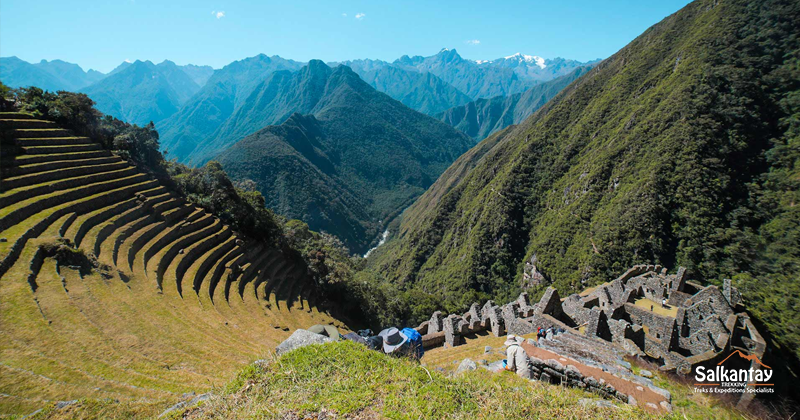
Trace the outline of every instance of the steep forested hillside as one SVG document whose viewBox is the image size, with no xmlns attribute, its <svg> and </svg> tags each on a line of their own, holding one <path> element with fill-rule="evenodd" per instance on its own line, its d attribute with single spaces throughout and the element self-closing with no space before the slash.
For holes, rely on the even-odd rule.
<svg viewBox="0 0 800 420">
<path fill-rule="evenodd" d="M 254 88 L 270 76 L 273 72 L 281 70 L 298 70 L 303 64 L 276 56 L 269 57 L 261 53 L 261 55 L 234 62 L 214 72 L 200 91 L 182 106 L 174 115 L 157 125 L 160 133 L 162 147 L 169 152 L 169 158 L 176 158 L 181 161 L 200 143 L 207 139 L 246 100 Z"/>
<path fill-rule="evenodd" d="M 354 252 L 364 252 L 388 222 L 428 188 L 447 167 L 473 144 L 469 138 L 443 123 L 415 111 L 375 90 L 345 65 L 332 70 L 320 61 L 312 60 L 308 66 L 295 73 L 277 73 L 251 94 L 252 106 L 244 107 L 230 119 L 243 127 L 250 122 L 266 121 L 292 109 L 312 115 L 294 115 L 282 125 L 268 127 L 245 138 L 226 150 L 216 158 L 233 178 L 253 180 L 267 201 L 267 206 L 281 214 L 307 222 L 311 228 L 336 234 Z M 236 142 L 236 134 L 226 138 Z"/>
<path fill-rule="evenodd" d="M 201 88 L 173 62 L 165 61 L 157 65 L 149 61 L 137 61 L 122 70 L 107 77 L 99 82 L 81 90 L 96 102 L 98 109 L 102 112 L 131 123 L 142 125 L 163 120 L 176 112 L 182 104 Z"/>
<path fill-rule="evenodd" d="M 800 356 L 800 282 L 800 144 L 800 51 L 798 47 L 800 4 L 786 0 L 698 0 L 654 26 L 578 80 L 519 127 L 483 141 L 498 143 L 475 162 L 471 172 L 449 171 L 405 213 L 395 239 L 380 248 L 371 261 L 372 268 L 406 291 L 412 305 L 429 302 L 454 310 L 491 296 L 501 301 L 528 285 L 533 292 L 551 284 L 567 292 L 612 279 L 632 264 L 649 262 L 688 267 L 693 278 L 717 283 L 727 276 L 743 291 L 750 309 L 779 341 Z M 525 261 L 532 261 L 547 280 L 542 284 L 522 284 Z"/>
<path fill-rule="evenodd" d="M 535 86 L 522 93 L 506 96 L 500 96 L 488 99 L 481 99 L 456 107 L 447 110 L 436 116 L 442 121 L 464 132 L 477 140 L 482 140 L 491 134 L 512 124 L 519 124 L 530 116 L 568 85 L 590 70 L 591 66 L 578 68 L 569 74 Z"/>
</svg>

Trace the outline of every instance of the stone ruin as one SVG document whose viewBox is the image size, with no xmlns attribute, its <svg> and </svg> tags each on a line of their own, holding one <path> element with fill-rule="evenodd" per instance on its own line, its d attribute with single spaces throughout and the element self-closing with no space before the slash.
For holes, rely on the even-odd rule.
<svg viewBox="0 0 800 420">
<path fill-rule="evenodd" d="M 491 332 L 495 337 L 507 334 L 525 335 L 550 327 L 563 328 L 566 332 L 557 336 L 559 340 L 540 340 L 540 345 L 556 352 L 600 365 L 628 364 L 621 359 L 626 355 L 645 356 L 657 362 L 661 370 L 689 374 L 695 365 L 711 361 L 735 349 L 762 358 L 767 346 L 745 311 L 738 291 L 726 278 L 721 289 L 716 286 L 703 287 L 687 279 L 686 269 L 681 268 L 674 274 L 667 274 L 667 270 L 658 265 L 636 265 L 615 280 L 561 300 L 556 289 L 549 287 L 538 303 L 531 303 L 526 292 L 521 293 L 516 300 L 500 306 L 489 300 L 482 306 L 474 302 L 467 313 L 444 316 L 438 311 L 416 329 L 423 335 L 423 343 L 426 348 L 444 345 L 452 347 L 461 344 L 465 335 Z M 663 315 L 654 309 L 665 301 L 675 316 Z M 650 299 L 644 307 L 635 303 L 642 299 Z"/>
</svg>

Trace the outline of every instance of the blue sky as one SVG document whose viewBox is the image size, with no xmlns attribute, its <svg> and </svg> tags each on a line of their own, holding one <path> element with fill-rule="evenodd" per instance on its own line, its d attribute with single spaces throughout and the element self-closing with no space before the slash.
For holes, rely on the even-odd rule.
<svg viewBox="0 0 800 420">
<path fill-rule="evenodd" d="M 443 47 L 456 48 L 463 57 L 473 59 L 494 59 L 518 52 L 550 58 L 559 56 L 583 61 L 608 57 L 652 25 L 687 4 L 688 0 L 592 0 L 426 1 L 342 0 L 111 0 L 89 1 L 47 0 L 1 0 L 0 5 L 0 55 L 17 57 L 33 62 L 58 58 L 105 72 L 109 71 L 124 60 L 148 59 L 157 63 L 169 58 L 179 64 L 206 64 L 219 68 L 233 61 L 261 53 L 304 61 L 314 58 L 331 61 L 359 58 L 393 60 L 403 55 L 433 55 Z"/>
</svg>

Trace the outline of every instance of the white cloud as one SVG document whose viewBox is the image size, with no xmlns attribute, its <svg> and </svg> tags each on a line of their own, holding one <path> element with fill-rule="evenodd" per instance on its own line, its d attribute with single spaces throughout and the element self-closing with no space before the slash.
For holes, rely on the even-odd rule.
<svg viewBox="0 0 800 420">
<path fill-rule="evenodd" d="M 342 13 L 342 17 L 347 17 L 347 13 Z"/>
<path fill-rule="evenodd" d="M 212 11 L 211 13 L 214 17 L 215 15 L 217 19 L 220 19 L 226 16 L 224 11 Z"/>
<path fill-rule="evenodd" d="M 131 60 L 126 58 L 124 61 L 127 63 L 132 63 L 132 62 Z"/>
<path fill-rule="evenodd" d="M 480 44 L 480 40 L 474 39 L 470 40 L 465 41 L 465 44 L 470 45 L 478 45 Z"/>
<path fill-rule="evenodd" d="M 355 16 L 355 17 L 357 20 L 361 20 L 366 16 L 365 13 L 357 13 Z"/>
</svg>

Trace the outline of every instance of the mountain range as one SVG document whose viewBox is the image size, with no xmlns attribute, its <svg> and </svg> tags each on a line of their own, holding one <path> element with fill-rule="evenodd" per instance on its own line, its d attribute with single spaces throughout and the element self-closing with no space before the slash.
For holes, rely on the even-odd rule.
<svg viewBox="0 0 800 420">
<path fill-rule="evenodd" d="M 614 279 L 630 265 L 643 263 L 686 268 L 690 278 L 719 285 L 731 278 L 748 301 L 748 309 L 777 341 L 776 348 L 790 349 L 797 357 L 800 284 L 800 213 L 798 131 L 800 111 L 798 104 L 800 43 L 795 35 L 800 12 L 797 2 L 774 0 L 760 2 L 697 0 L 647 30 L 625 47 L 570 84 L 524 122 L 493 134 L 458 159 L 390 228 L 390 239 L 367 258 L 370 272 L 384 284 L 394 284 L 405 299 L 398 305 L 426 320 L 432 306 L 455 314 L 484 299 L 508 301 L 524 290 L 538 296 L 550 285 L 563 295 Z"/>
<path fill-rule="evenodd" d="M 521 93 L 517 93 L 509 96 L 501 96 L 473 101 L 461 106 L 456 106 L 436 115 L 437 118 L 467 134 L 477 140 L 482 140 L 495 132 L 511 125 L 521 123 L 571 83 L 589 71 L 593 65 L 588 65 L 576 69 L 568 74 L 537 85 Z"/>
<path fill-rule="evenodd" d="M 433 118 L 417 112 L 373 88 L 348 67 L 340 65 L 333 69 L 317 59 L 296 72 L 278 71 L 253 91 L 243 107 L 228 120 L 233 124 L 227 141 L 235 141 L 249 122 L 273 119 L 286 122 L 260 130 L 229 147 L 219 147 L 224 151 L 215 158 L 234 179 L 252 179 L 267 201 L 266 205 L 281 214 L 307 222 L 312 229 L 336 234 L 353 252 L 363 253 L 389 222 L 428 188 L 444 169 L 473 144 L 468 137 Z M 269 115 L 262 115 L 262 110 L 272 110 Z M 279 114 L 291 112 L 287 119 Z"/>
<path fill-rule="evenodd" d="M 157 65 L 149 61 L 141 61 L 137 60 L 96 83 L 80 90 L 94 100 L 98 109 L 104 113 L 134 124 L 145 125 L 152 121 L 158 122 L 173 114 L 192 96 L 201 88 L 182 68 L 170 61 L 165 61 Z"/>
<path fill-rule="evenodd" d="M 234 62 L 214 72 L 205 85 L 173 115 L 157 125 L 160 133 L 162 148 L 169 152 L 169 157 L 185 162 L 195 149 L 220 128 L 226 121 L 245 101 L 253 90 L 274 72 L 282 70 L 295 71 L 300 69 L 304 64 L 291 60 L 287 60 L 277 56 L 270 57 L 261 54 L 254 57 Z M 274 122 L 267 122 L 252 131 L 262 128 Z"/>
<path fill-rule="evenodd" d="M 76 91 L 100 80 L 106 76 L 102 73 L 94 70 L 84 72 L 80 66 L 60 60 L 42 60 L 38 63 L 32 64 L 13 56 L 0 58 L 0 80 L 8 86 L 14 88 L 32 86 L 36 86 L 45 90 L 55 91 L 60 90 Z"/>
</svg>

